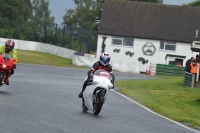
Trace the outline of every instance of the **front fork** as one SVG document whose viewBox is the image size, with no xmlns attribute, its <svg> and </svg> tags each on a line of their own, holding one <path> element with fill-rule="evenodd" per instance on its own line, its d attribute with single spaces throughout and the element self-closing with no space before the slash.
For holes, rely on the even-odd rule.
<svg viewBox="0 0 200 133">
<path fill-rule="evenodd" d="M 3 71 L 5 72 L 1 72 L 3 73 L 2 82 L 3 84 L 6 80 L 6 78 L 9 78 L 11 72 L 7 71 Z"/>
<path fill-rule="evenodd" d="M 95 97 L 94 100 L 96 104 L 98 101 L 97 94 L 98 96 L 98 93 L 102 90 L 98 90 L 95 94 Z M 105 93 L 104 96 L 104 102 L 105 104 L 106 97 L 106 93 L 108 92 L 103 92 Z"/>
</svg>

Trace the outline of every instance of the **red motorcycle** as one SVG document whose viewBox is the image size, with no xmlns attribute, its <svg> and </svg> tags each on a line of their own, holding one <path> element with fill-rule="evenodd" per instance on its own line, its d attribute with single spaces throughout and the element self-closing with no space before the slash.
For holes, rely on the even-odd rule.
<svg viewBox="0 0 200 133">
<path fill-rule="evenodd" d="M 12 57 L 8 54 L 2 54 L 4 55 L 0 55 L 0 86 L 2 86 L 6 81 L 6 77 L 7 79 L 10 75 L 12 68 L 16 66 L 14 63 L 14 62 L 18 62 L 17 60 L 10 58 Z"/>
</svg>

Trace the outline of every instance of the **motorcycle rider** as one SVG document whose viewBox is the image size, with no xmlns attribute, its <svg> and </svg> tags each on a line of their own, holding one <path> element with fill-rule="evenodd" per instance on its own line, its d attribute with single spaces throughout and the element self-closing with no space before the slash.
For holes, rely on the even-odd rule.
<svg viewBox="0 0 200 133">
<path fill-rule="evenodd" d="M 91 70 L 88 71 L 88 75 L 87 78 L 84 83 L 83 86 L 81 93 L 77 96 L 80 98 L 84 97 L 83 96 L 83 93 L 88 83 L 92 82 L 94 72 L 99 69 L 102 69 L 107 71 L 111 74 L 112 78 L 111 83 L 113 84 L 113 88 L 112 89 L 114 88 L 114 83 L 115 77 L 112 72 L 112 66 L 109 64 L 111 56 L 110 58 L 109 54 L 104 52 L 104 54 L 103 52 L 100 56 L 99 62 L 98 60 L 95 64 L 94 62 L 92 69 L 91 67 Z"/>
<path fill-rule="evenodd" d="M 8 79 L 13 73 L 14 75 L 14 69 L 16 69 L 16 65 L 18 61 L 17 60 L 17 50 L 14 49 L 15 45 L 15 42 L 12 40 L 10 39 L 6 41 L 5 44 L 0 46 L 0 54 L 4 54 L 5 53 L 9 54 L 14 61 L 14 65 L 10 72 L 8 72 L 6 77 L 5 84 L 8 85 L 9 85 L 9 80 Z"/>
</svg>

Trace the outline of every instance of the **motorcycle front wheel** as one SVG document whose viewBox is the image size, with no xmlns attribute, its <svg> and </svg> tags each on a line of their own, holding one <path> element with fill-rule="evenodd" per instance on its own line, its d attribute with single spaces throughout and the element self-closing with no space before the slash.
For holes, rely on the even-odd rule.
<svg viewBox="0 0 200 133">
<path fill-rule="evenodd" d="M 105 93 L 100 91 L 97 95 L 98 96 L 94 99 L 93 104 L 93 113 L 94 115 L 98 115 L 100 113 L 103 103 L 104 103 L 104 99 Z"/>
<path fill-rule="evenodd" d="M 1 87 L 2 83 L 4 77 L 4 73 L 2 72 L 0 72 L 0 85 Z"/>
<path fill-rule="evenodd" d="M 88 110 L 88 109 L 85 105 L 84 100 L 82 103 L 82 108 L 83 112 L 87 112 Z"/>
</svg>

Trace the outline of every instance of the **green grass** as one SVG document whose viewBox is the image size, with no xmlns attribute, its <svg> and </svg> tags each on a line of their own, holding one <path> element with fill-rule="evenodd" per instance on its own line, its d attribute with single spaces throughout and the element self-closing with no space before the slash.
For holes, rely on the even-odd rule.
<svg viewBox="0 0 200 133">
<path fill-rule="evenodd" d="M 81 66 L 76 66 L 72 64 L 72 60 L 70 59 L 65 58 L 58 56 L 53 55 L 46 53 L 34 51 L 17 50 L 18 54 L 18 59 L 19 63 L 36 64 L 42 65 L 57 66 L 63 67 L 78 68 L 88 68 L 90 67 L 83 66 L 79 67 Z"/>
<path fill-rule="evenodd" d="M 160 114 L 176 121 L 181 122 L 197 129 L 200 129 L 200 88 L 198 89 L 190 88 L 186 88 L 183 86 L 183 82 L 184 78 L 182 77 L 173 77 L 169 76 L 171 77 L 162 77 L 158 79 L 150 80 L 144 80 L 120 81 L 116 81 L 115 86 L 118 88 L 120 88 L 119 92 L 126 95 L 131 98 L 145 106 Z"/>
</svg>

